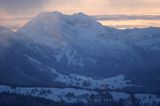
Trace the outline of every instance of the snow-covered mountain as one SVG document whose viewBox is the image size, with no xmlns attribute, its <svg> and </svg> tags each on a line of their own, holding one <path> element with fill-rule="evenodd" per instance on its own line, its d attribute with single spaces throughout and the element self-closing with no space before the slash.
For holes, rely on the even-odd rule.
<svg viewBox="0 0 160 106">
<path fill-rule="evenodd" d="M 88 16 L 82 13 L 75 14 L 71 15 L 66 15 L 56 12 L 51 13 L 43 13 L 39 15 L 17 32 L 27 38 L 35 44 L 41 50 L 46 52 L 46 50 L 42 50 L 42 46 L 44 46 L 44 49 L 49 48 L 51 57 L 49 59 L 54 58 L 50 61 L 53 61 L 51 64 L 54 68 L 59 69 L 58 65 L 60 64 L 60 67 L 65 65 L 66 67 L 64 70 L 60 68 L 59 72 L 69 72 L 81 74 L 88 76 L 96 77 L 101 78 L 118 75 L 123 71 L 124 72 L 130 69 L 135 68 L 134 65 L 140 66 L 141 62 L 136 54 L 135 54 L 133 49 L 129 46 L 125 44 L 125 42 L 111 38 L 104 39 L 103 36 L 109 36 L 113 33 L 108 32 L 106 28 L 96 21 Z M 115 75 L 114 71 L 118 71 Z"/>
<path fill-rule="evenodd" d="M 159 54 L 160 52 L 160 36 L 160 28 L 132 29 L 120 30 L 103 26 L 92 18 L 82 13 L 79 13 L 71 15 L 67 15 L 57 12 L 46 13 L 41 13 L 41 14 L 34 18 L 22 28 L 16 32 L 13 32 L 7 29 L 0 27 L 0 83 L 3 84 L 15 86 L 25 86 L 64 87 L 71 87 L 85 89 L 121 90 L 129 92 L 144 92 L 157 94 L 160 89 L 159 69 L 160 63 L 159 64 L 160 58 Z"/>
</svg>

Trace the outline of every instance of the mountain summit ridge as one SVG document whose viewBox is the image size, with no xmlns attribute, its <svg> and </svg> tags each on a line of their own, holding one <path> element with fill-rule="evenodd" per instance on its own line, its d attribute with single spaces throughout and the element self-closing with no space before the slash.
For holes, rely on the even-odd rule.
<svg viewBox="0 0 160 106">
<path fill-rule="evenodd" d="M 51 45 L 47 43 L 44 43 L 44 41 L 47 42 L 52 42 L 51 40 L 55 41 L 53 40 L 63 41 L 66 39 L 72 39 L 76 40 L 79 39 L 83 40 L 87 40 L 90 42 L 95 42 L 93 41 L 97 40 L 97 35 L 101 35 L 105 33 L 106 33 L 106 29 L 99 23 L 95 20 L 88 16 L 83 13 L 79 13 L 71 15 L 65 15 L 59 12 L 46 12 L 40 14 L 27 23 L 24 27 L 17 31 L 17 33 L 19 33 L 30 39 L 35 41 L 35 42 L 40 44 L 44 44 Z"/>
</svg>

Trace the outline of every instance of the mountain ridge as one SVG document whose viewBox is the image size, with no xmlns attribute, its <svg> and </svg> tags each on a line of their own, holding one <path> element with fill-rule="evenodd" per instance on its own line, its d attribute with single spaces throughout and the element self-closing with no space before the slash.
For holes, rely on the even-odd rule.
<svg viewBox="0 0 160 106">
<path fill-rule="evenodd" d="M 75 86 L 75 82 L 77 83 L 76 77 L 80 76 L 81 81 L 79 81 L 80 84 L 88 80 L 87 84 L 92 83 L 96 83 L 102 80 L 105 82 L 109 78 L 113 78 L 120 75 L 124 75 L 124 77 L 119 77 L 125 81 L 131 81 L 127 82 L 135 87 L 136 87 L 143 86 L 146 91 L 150 91 L 155 92 L 159 90 L 159 87 L 153 91 L 151 86 L 149 89 L 149 85 L 154 82 L 151 82 L 148 84 L 141 79 L 140 79 L 146 72 L 149 75 L 151 67 L 155 67 L 156 70 L 159 64 L 160 56 L 158 56 L 159 52 L 159 40 L 154 40 L 158 38 L 159 29 L 153 30 L 153 28 L 145 29 L 121 30 L 110 28 L 105 27 L 88 16 L 82 13 L 71 15 L 64 15 L 58 12 L 54 12 L 50 13 L 42 13 L 36 17 L 27 24 L 21 29 L 13 34 L 19 35 L 17 38 L 10 41 L 12 46 L 8 47 L 7 50 L 4 50 L 5 55 L 0 61 L 2 69 L 1 70 L 1 77 L 3 74 L 3 82 L 1 79 L 1 83 L 16 84 L 16 82 L 21 81 L 16 85 L 23 85 L 23 82 L 26 82 L 25 86 L 30 86 L 36 84 L 40 86 L 51 86 L 53 81 L 53 85 L 58 86 L 59 83 L 61 87 L 62 86 L 66 86 L 68 83 L 63 80 L 56 80 L 60 78 L 65 78 L 69 81 L 69 85 Z M 100 84 L 98 89 L 106 88 L 108 85 L 102 82 L 103 88 Z M 126 86 L 118 89 L 128 89 L 132 86 Z M 153 83 L 158 87 L 159 80 Z M 141 75 L 137 75 L 137 73 L 141 72 Z M 153 81 L 154 77 L 149 78 Z M 7 76 L 6 69 L 9 74 Z M 152 73 L 156 72 L 154 70 L 153 69 Z M 43 79 L 47 79 L 44 82 Z M 142 35 L 143 37 L 137 36 Z M 0 55 L 2 58 L 2 53 Z M 13 81 L 13 76 L 15 78 Z M 89 86 L 90 88 L 93 86 Z"/>
</svg>

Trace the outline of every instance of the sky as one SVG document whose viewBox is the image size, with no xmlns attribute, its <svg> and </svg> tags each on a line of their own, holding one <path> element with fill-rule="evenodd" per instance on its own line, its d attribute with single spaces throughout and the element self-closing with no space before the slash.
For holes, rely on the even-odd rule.
<svg viewBox="0 0 160 106">
<path fill-rule="evenodd" d="M 115 15 L 119 14 L 126 15 L 159 15 L 160 13 L 160 0 L 0 0 L 0 19 L 8 19 L 16 17 L 30 17 L 35 16 L 41 12 L 50 11 L 57 11 L 61 12 L 65 14 L 71 14 L 79 12 L 83 12 L 89 15 Z"/>
<path fill-rule="evenodd" d="M 5 17 L 14 16 L 26 16 L 26 15 L 30 16 L 40 13 L 38 12 L 49 11 L 59 11 L 68 14 L 70 14 L 81 11 L 82 12 L 86 12 L 84 13 L 93 15 L 102 14 L 150 14 L 160 14 L 160 0 L 0 0 L 0 15 Z"/>
</svg>

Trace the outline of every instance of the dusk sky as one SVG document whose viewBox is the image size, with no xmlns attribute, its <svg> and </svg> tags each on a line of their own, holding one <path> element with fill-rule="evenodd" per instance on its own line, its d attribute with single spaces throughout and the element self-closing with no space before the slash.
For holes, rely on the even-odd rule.
<svg viewBox="0 0 160 106">
<path fill-rule="evenodd" d="M 1 19 L 6 19 L 16 17 L 31 17 L 36 15 L 44 11 L 58 11 L 66 14 L 70 14 L 78 12 L 83 12 L 89 15 L 114 15 L 118 14 L 129 15 L 137 14 L 135 15 L 159 15 L 160 13 L 160 0 L 0 0 L 0 13 Z"/>
<path fill-rule="evenodd" d="M 56 10 L 65 13 L 70 14 L 72 13 L 81 11 L 91 15 L 104 14 L 150 14 L 160 14 L 160 0 L 0 0 L 0 15 L 3 16 L 18 16 L 16 15 L 24 16 L 28 15 L 29 16 L 36 14 L 43 11 L 54 11 Z"/>
</svg>

